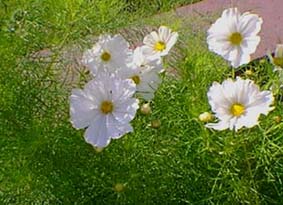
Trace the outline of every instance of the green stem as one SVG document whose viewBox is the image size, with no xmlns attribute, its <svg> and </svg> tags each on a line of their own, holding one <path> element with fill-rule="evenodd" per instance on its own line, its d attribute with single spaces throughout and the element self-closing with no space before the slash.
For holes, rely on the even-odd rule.
<svg viewBox="0 0 283 205">
<path fill-rule="evenodd" d="M 232 79 L 235 79 L 235 70 L 236 69 L 232 68 Z"/>
<path fill-rule="evenodd" d="M 245 159 L 247 166 L 249 177 L 252 182 L 252 185 L 255 190 L 256 190 L 256 184 L 254 180 L 254 178 L 252 172 L 251 166 L 248 156 L 247 147 L 247 143 L 244 143 L 243 147 L 245 155 Z M 259 204 L 259 199 L 257 195 L 256 195 L 255 199 L 255 203 L 256 205 Z"/>
</svg>

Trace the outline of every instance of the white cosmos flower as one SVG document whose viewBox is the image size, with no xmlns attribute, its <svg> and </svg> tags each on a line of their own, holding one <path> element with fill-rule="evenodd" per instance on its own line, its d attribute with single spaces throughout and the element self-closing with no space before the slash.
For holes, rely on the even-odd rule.
<svg viewBox="0 0 283 205">
<path fill-rule="evenodd" d="M 246 12 L 241 15 L 237 8 L 230 8 L 223 11 L 222 15 L 209 29 L 207 33 L 207 42 L 210 50 L 220 55 L 225 59 L 231 62 L 231 65 L 236 68 L 242 65 L 250 62 L 250 54 L 254 53 L 260 41 L 260 37 L 257 35 L 261 29 L 262 19 L 257 15 Z"/>
<path fill-rule="evenodd" d="M 70 98 L 70 109 L 71 121 L 74 127 L 78 129 L 87 128 L 84 136 L 86 141 L 96 147 L 105 147 L 109 144 L 111 139 L 117 139 L 128 132 L 132 132 L 133 129 L 129 122 L 135 117 L 136 111 L 138 108 L 138 100 L 132 97 L 136 90 L 135 84 L 130 80 L 123 80 L 112 74 L 106 73 L 101 73 L 100 75 L 86 84 L 83 90 L 79 89 L 74 89 Z"/>
<path fill-rule="evenodd" d="M 154 93 L 157 89 L 160 83 L 161 83 L 161 79 L 158 71 L 149 67 L 145 67 L 143 68 L 135 66 L 131 66 L 126 68 L 119 71 L 119 76 L 124 79 L 131 79 L 136 85 L 136 91 L 137 95 L 142 97 L 142 98 L 146 100 L 150 100 L 154 97 Z"/>
<path fill-rule="evenodd" d="M 150 100 L 154 97 L 154 93 L 155 91 L 158 87 L 161 82 L 161 78 L 160 78 L 159 74 L 163 69 L 161 61 L 161 58 L 153 59 L 151 60 L 144 56 L 141 47 L 137 47 L 134 51 L 132 64 L 129 64 L 129 66 L 123 68 L 118 71 L 118 75 L 123 79 L 131 79 L 136 85 L 136 93 L 140 96 L 146 100 Z"/>
<path fill-rule="evenodd" d="M 274 107 L 270 107 L 274 99 L 272 93 L 269 91 L 260 91 L 258 86 L 254 82 L 250 80 L 244 80 L 238 77 L 237 76 L 236 82 L 230 79 L 226 80 L 221 84 L 214 82 L 210 88 L 208 92 L 208 97 L 209 103 L 215 115 L 220 121 L 217 123 L 208 123 L 205 127 L 212 128 L 218 130 L 223 130 L 228 128 L 231 130 L 235 129 L 236 131 L 241 128 L 244 127 L 250 128 L 258 124 L 258 119 L 261 114 L 267 115 L 269 111 L 271 111 Z"/>
<path fill-rule="evenodd" d="M 142 48 L 145 55 L 152 59 L 161 57 L 167 55 L 170 50 L 176 42 L 178 37 L 178 33 L 177 32 L 173 32 L 168 28 L 164 26 L 161 26 L 158 30 L 158 32 L 154 31 L 149 34 L 145 36 L 143 41 L 144 45 Z"/>
<path fill-rule="evenodd" d="M 82 63 L 90 70 L 93 75 L 100 75 L 98 74 L 105 71 L 112 73 L 116 72 L 116 71 L 132 61 L 132 52 L 129 48 L 128 42 L 120 35 L 116 35 L 112 37 L 109 35 L 103 35 L 99 37 L 98 41 L 92 48 L 87 50 L 83 55 L 82 59 Z"/>
<path fill-rule="evenodd" d="M 283 68 L 283 44 L 277 44 L 276 49 L 273 57 L 269 52 L 268 56 L 271 62 L 274 66 L 274 71 L 281 71 Z"/>
<path fill-rule="evenodd" d="M 157 71 L 157 72 L 161 72 L 165 69 L 163 69 L 162 61 L 160 57 L 153 59 L 148 58 L 144 53 L 142 48 L 137 46 L 133 52 L 133 60 L 134 66 L 140 67 L 141 69 L 146 68 L 153 69 Z"/>
</svg>

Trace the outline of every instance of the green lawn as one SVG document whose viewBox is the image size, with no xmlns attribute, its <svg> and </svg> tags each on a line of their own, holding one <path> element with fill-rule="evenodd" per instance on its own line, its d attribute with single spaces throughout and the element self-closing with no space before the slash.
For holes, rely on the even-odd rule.
<svg viewBox="0 0 283 205">
<path fill-rule="evenodd" d="M 283 103 L 277 89 L 276 94 L 276 109 L 266 117 L 262 115 L 260 125 L 250 129 L 243 129 L 236 133 L 225 131 L 220 132 L 208 130 L 198 119 L 199 114 L 210 110 L 206 94 L 213 81 L 221 82 L 231 75 L 231 70 L 225 61 L 207 50 L 204 33 L 196 31 L 197 25 L 204 23 L 205 19 L 180 18 L 172 14 L 150 17 L 154 14 L 170 10 L 180 4 L 193 2 L 189 0 L 154 0 L 149 7 L 147 0 L 105 0 L 85 1 L 81 0 L 15 1 L 0 0 L 1 27 L 0 36 L 0 150 L 0 204 L 183 204 L 281 204 L 283 196 L 283 122 L 275 122 L 274 117 L 283 115 Z M 75 130 L 69 120 L 69 98 L 72 87 L 83 86 L 89 77 L 86 71 L 75 66 L 73 56 L 90 46 L 90 38 L 105 32 L 115 33 L 124 29 L 150 29 L 164 24 L 180 32 L 180 38 L 173 52 L 165 62 L 166 68 L 175 69 L 179 76 L 164 75 L 162 84 L 158 90 L 152 104 L 153 114 L 145 116 L 139 112 L 133 123 L 135 132 L 127 135 L 118 140 L 112 140 L 111 144 L 100 153 L 83 140 L 83 130 Z M 261 61 L 242 69 L 253 69 L 254 73 L 250 77 L 265 89 L 277 79 L 268 61 Z M 160 120 L 161 126 L 156 129 L 150 127 L 151 120 Z M 242 73 L 243 78 L 249 77 Z"/>
</svg>

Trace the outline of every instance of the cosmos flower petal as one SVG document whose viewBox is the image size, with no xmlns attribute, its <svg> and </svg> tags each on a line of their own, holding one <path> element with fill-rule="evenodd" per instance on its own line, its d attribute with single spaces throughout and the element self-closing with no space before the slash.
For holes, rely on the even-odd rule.
<svg viewBox="0 0 283 205">
<path fill-rule="evenodd" d="M 227 122 L 223 121 L 219 121 L 218 123 L 209 123 L 205 125 L 205 127 L 210 128 L 217 130 L 224 130 L 228 128 L 229 128 L 229 124 Z"/>
<path fill-rule="evenodd" d="M 125 121 L 127 122 L 123 124 L 120 120 L 119 122 L 113 115 L 108 115 L 106 119 L 107 119 L 107 123 L 106 123 L 108 134 L 109 137 L 110 135 L 112 139 L 117 139 L 121 137 L 127 133 L 130 132 L 134 131 L 133 130 L 132 126 L 128 123 L 130 121 Z"/>
<path fill-rule="evenodd" d="M 160 26 L 159 30 L 158 28 L 158 33 L 159 33 L 161 38 L 160 39 L 165 42 L 166 42 L 168 41 L 170 37 L 171 29 L 168 29 L 168 28 L 164 26 Z"/>
<path fill-rule="evenodd" d="M 110 129 L 109 127 L 109 131 L 112 135 L 111 136 L 112 139 L 118 139 L 122 137 L 124 135 L 128 133 L 133 132 L 133 129 L 131 125 L 127 123 L 125 124 L 115 124 L 111 125 Z M 114 134 L 115 133 L 117 134 Z"/>
<path fill-rule="evenodd" d="M 168 51 L 167 52 L 169 53 L 169 50 L 176 44 L 178 37 L 178 33 L 177 32 L 173 32 L 170 37 L 169 39 L 168 37 L 167 43 L 168 41 L 167 45 L 167 49 Z"/>
<path fill-rule="evenodd" d="M 207 94 L 209 102 L 212 108 L 212 111 L 214 111 L 219 107 L 224 107 L 226 109 L 228 104 L 230 104 L 230 100 L 226 95 L 226 93 L 223 88 L 225 86 L 221 86 L 219 83 L 215 82 L 214 82 L 210 88 Z M 224 82 L 227 83 L 228 83 L 228 81 Z"/>
<path fill-rule="evenodd" d="M 97 104 L 106 98 L 106 96 L 103 88 L 99 81 L 90 81 L 85 85 L 84 90 L 85 95 L 87 95 L 89 99 L 90 99 L 94 102 L 93 103 Z M 95 92 L 95 96 L 94 94 Z"/>
<path fill-rule="evenodd" d="M 149 46 L 145 45 L 141 47 L 145 56 L 149 59 L 152 60 L 160 58 L 160 56 L 153 48 L 152 50 L 152 46 Z"/>
<path fill-rule="evenodd" d="M 75 128 L 79 129 L 87 127 L 95 116 L 95 112 L 89 112 L 93 109 L 95 109 L 97 108 L 89 98 L 84 94 L 82 90 L 77 89 L 73 89 L 72 91 L 72 95 L 70 97 L 71 106 L 70 109 L 70 114 L 72 119 L 72 123 Z"/>
<path fill-rule="evenodd" d="M 246 54 L 242 52 L 243 53 L 238 53 L 237 60 L 233 61 L 232 61 L 231 65 L 234 67 L 238 67 L 242 65 L 247 64 L 249 63 L 251 59 L 250 55 Z"/>
<path fill-rule="evenodd" d="M 246 127 L 249 128 L 253 127 L 259 123 L 258 118 L 259 118 L 259 114 L 258 114 L 255 109 L 255 112 L 247 112 L 245 116 L 246 117 L 239 118 L 237 124 L 239 124 L 238 127 L 238 129 L 242 127 Z"/>
<path fill-rule="evenodd" d="M 146 99 L 144 100 L 149 101 L 153 99 L 154 98 L 154 94 L 151 92 L 144 92 L 140 91 L 139 94 L 140 95 L 144 98 L 142 99 Z"/>
<path fill-rule="evenodd" d="M 254 53 L 256 51 L 257 45 L 258 45 L 260 41 L 260 37 L 258 36 L 254 36 L 250 37 L 246 37 L 243 41 L 241 46 L 242 50 L 246 50 L 247 53 Z"/>
<path fill-rule="evenodd" d="M 100 52 L 101 48 L 99 45 L 97 45 L 91 49 L 86 50 L 83 55 L 82 60 L 82 64 L 88 68 L 89 68 L 90 71 L 95 74 L 96 73 L 97 73 L 98 66 L 96 64 L 96 56 L 93 54 L 96 53 Z"/>
<path fill-rule="evenodd" d="M 274 100 L 274 98 L 271 92 L 269 91 L 262 91 L 261 93 L 256 96 L 255 100 L 250 102 L 248 105 L 249 109 L 256 109 L 260 110 L 261 108 L 261 112 L 260 113 L 265 115 L 269 114 L 267 113 L 275 108 L 274 107 L 270 107 L 270 104 L 272 104 Z"/>
<path fill-rule="evenodd" d="M 260 19 L 258 15 L 249 13 L 251 12 L 246 12 L 239 18 L 240 22 L 239 26 L 240 26 L 239 30 L 244 33 L 243 34 L 243 35 L 248 36 L 250 35 L 253 36 L 257 34 L 258 34 L 261 29 L 261 26 L 263 22 L 261 17 Z"/>
<path fill-rule="evenodd" d="M 160 56 L 155 57 L 157 58 L 152 59 L 148 58 L 148 55 L 144 54 L 143 48 L 141 47 L 137 47 L 133 52 L 133 65 L 130 66 L 134 67 L 135 66 L 140 68 L 141 70 L 145 69 L 149 69 L 156 70 L 159 72 L 160 72 L 163 70 L 162 61 Z M 145 47 L 145 49 L 147 48 L 149 47 Z M 151 50 L 150 52 L 152 52 Z"/>
<path fill-rule="evenodd" d="M 244 80 L 239 77 L 237 77 L 235 82 L 235 86 L 231 85 L 231 87 L 234 87 L 234 93 L 233 101 L 242 102 L 245 104 L 248 104 L 250 99 L 249 98 L 250 93 L 255 92 L 259 92 L 258 87 L 254 84 L 252 83 L 254 82 L 248 79 Z"/>
<path fill-rule="evenodd" d="M 120 130 L 121 133 L 123 133 L 123 135 L 127 133 L 133 132 L 133 127 L 128 123 L 124 124 L 123 124 L 116 127 L 116 128 Z M 122 137 L 122 135 L 118 136 L 119 135 L 111 137 L 114 139 L 118 139 Z"/>
<path fill-rule="evenodd" d="M 100 147 L 106 147 L 110 142 L 111 138 L 112 137 L 108 135 L 106 124 L 106 118 L 104 115 L 97 120 L 93 121 L 90 126 L 86 129 L 85 135 L 84 135 L 86 142 L 92 144 L 93 146 Z"/>
<path fill-rule="evenodd" d="M 122 83 L 118 81 L 114 81 L 110 82 L 112 83 L 111 87 L 112 93 L 112 99 L 118 103 L 123 102 L 125 98 L 126 99 L 132 96 L 136 91 L 136 87 L 135 83 L 131 80 L 129 79 L 125 79 Z"/>
<path fill-rule="evenodd" d="M 110 39 L 114 41 L 112 42 L 108 41 L 107 44 L 109 44 L 111 46 L 113 45 L 115 47 L 119 47 L 122 51 L 123 49 L 128 50 L 129 46 L 129 43 L 120 35 L 114 35 L 112 39 Z"/>
<path fill-rule="evenodd" d="M 231 20 L 229 21 L 234 21 L 235 17 L 237 20 L 240 16 L 240 14 L 237 8 L 229 8 L 225 10 L 224 10 L 221 17 L 223 20 L 227 20 L 227 21 Z"/>
<path fill-rule="evenodd" d="M 132 120 L 135 116 L 136 110 L 137 110 L 139 106 L 138 105 L 139 101 L 136 99 L 130 98 L 132 99 L 127 99 L 127 100 L 120 104 L 118 104 L 118 106 L 113 114 L 117 121 L 124 124 Z"/>
<path fill-rule="evenodd" d="M 237 27 L 240 15 L 240 14 L 237 8 L 232 8 L 230 9 L 226 9 L 229 11 L 226 13 L 227 19 L 227 25 L 229 32 L 235 32 L 237 31 Z"/>
<path fill-rule="evenodd" d="M 230 32 L 228 27 L 223 27 L 223 24 L 227 24 L 227 21 L 225 19 L 221 18 L 220 18 L 216 20 L 214 24 L 212 24 L 212 26 L 208 29 L 207 34 L 208 34 L 207 38 L 209 38 L 206 40 L 213 40 L 216 38 L 214 37 L 219 37 L 221 39 L 225 39 L 227 38 L 227 34 L 231 33 Z"/>
<path fill-rule="evenodd" d="M 159 39 L 158 35 L 156 31 L 154 31 L 152 32 L 144 38 L 143 43 L 146 45 L 153 46 L 157 40 L 158 42 L 159 40 Z"/>
</svg>

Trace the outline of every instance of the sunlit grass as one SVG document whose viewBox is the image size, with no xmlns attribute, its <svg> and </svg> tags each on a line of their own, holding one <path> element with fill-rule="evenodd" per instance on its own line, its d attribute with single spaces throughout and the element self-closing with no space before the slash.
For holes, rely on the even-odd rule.
<svg viewBox="0 0 283 205">
<path fill-rule="evenodd" d="M 198 119 L 199 114 L 210 110 L 206 94 L 213 81 L 221 82 L 232 74 L 231 70 L 222 59 L 207 50 L 203 32 L 197 32 L 194 25 L 203 24 L 205 19 L 183 19 L 170 14 L 160 17 L 139 19 L 141 14 L 144 16 L 173 8 L 167 0 L 159 10 L 157 3 L 151 11 L 145 4 L 137 13 L 122 12 L 126 2 L 113 0 L 101 1 L 50 1 L 36 1 L 32 4 L 22 1 L 8 9 L 1 23 L 0 42 L 1 65 L 0 76 L 0 204 L 7 204 L 229 204 L 280 204 L 283 196 L 282 178 L 283 174 L 283 147 L 282 134 L 283 124 L 279 118 L 283 115 L 281 89 L 273 85 L 276 96 L 275 109 L 269 115 L 260 117 L 260 125 L 250 129 L 243 129 L 236 133 L 225 131 L 219 132 L 208 130 Z M 84 85 L 88 75 L 85 71 L 75 73 L 75 78 L 64 82 L 65 66 L 73 63 L 73 57 L 67 58 L 71 45 L 82 44 L 82 51 L 88 44 L 87 38 L 105 32 L 118 32 L 122 28 L 129 26 L 134 28 L 155 27 L 166 25 L 180 32 L 180 38 L 171 55 L 165 60 L 165 64 L 171 72 L 163 75 L 163 82 L 151 103 L 152 115 L 144 115 L 138 112 L 133 124 L 135 132 L 113 141 L 105 150 L 96 150 L 83 140 L 83 130 L 75 130 L 69 121 L 69 97 L 71 87 Z M 263 89 L 267 89 L 278 80 L 269 63 L 265 60 L 245 68 L 236 73 L 244 78 L 251 78 Z M 160 127 L 152 128 L 151 123 L 156 120 L 160 121 Z M 34 54 L 41 50 L 39 57 L 34 58 Z M 252 74 L 245 73 L 245 69 L 252 70 Z"/>
</svg>

